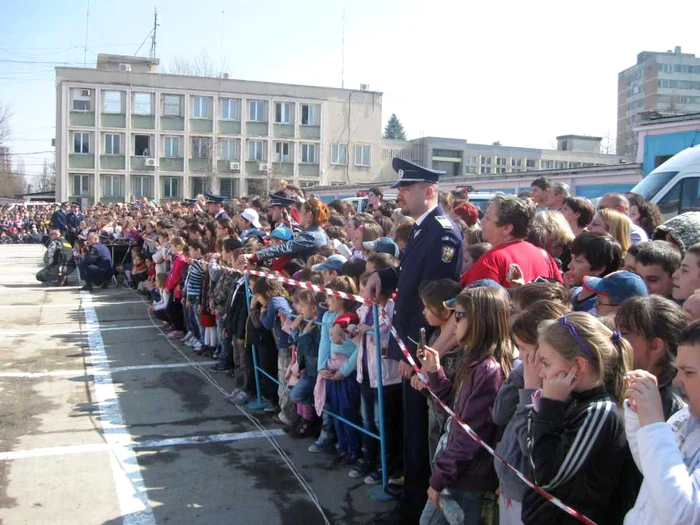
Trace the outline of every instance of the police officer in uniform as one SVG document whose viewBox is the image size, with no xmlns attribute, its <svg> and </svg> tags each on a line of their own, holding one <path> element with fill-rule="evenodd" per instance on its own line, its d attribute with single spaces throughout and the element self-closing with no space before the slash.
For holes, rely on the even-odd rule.
<svg viewBox="0 0 700 525">
<path fill-rule="evenodd" d="M 284 225 L 285 226 L 290 227 L 294 234 L 298 234 L 302 232 L 302 227 L 291 217 L 290 208 L 297 202 L 280 194 L 270 194 L 270 203 L 268 206 L 268 211 L 271 217 L 273 223 L 276 227 Z"/>
<path fill-rule="evenodd" d="M 51 228 L 56 229 L 63 235 L 67 232 L 67 218 L 68 202 L 62 202 L 60 208 L 53 213 L 50 224 Z"/>
<path fill-rule="evenodd" d="M 420 329 L 426 325 L 418 289 L 423 281 L 449 278 L 458 281 L 462 263 L 462 239 L 460 230 L 438 204 L 438 187 L 439 177 L 445 171 L 431 170 L 399 158 L 394 158 L 392 165 L 400 178 L 392 187 L 398 189 L 397 203 L 404 215 L 408 215 L 416 220 L 398 267 L 381 270 L 372 275 L 367 284 L 368 290 L 378 297 L 379 291 L 397 290 L 396 304 L 392 322 L 414 358 Z M 403 457 L 405 481 L 397 511 L 392 513 L 385 522 L 407 525 L 418 523 L 427 499 L 427 490 L 429 486 L 430 464 L 428 441 L 428 417 L 426 397 L 410 386 L 410 378 L 414 373 L 395 341 L 391 338 L 388 351 L 389 357 L 400 361 L 399 371 L 403 378 Z"/>
<path fill-rule="evenodd" d="M 69 243 L 73 244 L 77 238 L 77 234 L 79 230 L 80 224 L 84 219 L 84 215 L 80 212 L 80 204 L 76 202 L 72 202 L 70 205 L 70 211 L 67 215 L 66 223 L 67 231 L 65 235 L 66 239 Z"/>
<path fill-rule="evenodd" d="M 47 246 L 47 250 L 44 255 L 44 266 L 36 275 L 36 279 L 41 282 L 56 281 L 57 286 L 63 286 L 67 280 L 67 276 L 75 270 L 75 264 L 72 246 L 61 235 L 60 230 L 54 229 L 49 232 L 49 242 Z"/>
<path fill-rule="evenodd" d="M 213 216 L 214 220 L 223 219 L 230 219 L 229 215 L 225 212 L 223 205 L 226 199 L 226 197 L 222 195 L 215 195 L 206 190 L 205 195 L 207 202 L 207 210 L 210 215 Z"/>
<path fill-rule="evenodd" d="M 80 290 L 92 291 L 93 285 L 98 285 L 105 289 L 109 286 L 109 282 L 113 275 L 112 260 L 109 249 L 104 245 L 100 243 L 99 235 L 95 233 L 89 233 L 87 240 L 88 251 L 79 267 L 81 276 L 85 281 L 86 284 Z"/>
</svg>

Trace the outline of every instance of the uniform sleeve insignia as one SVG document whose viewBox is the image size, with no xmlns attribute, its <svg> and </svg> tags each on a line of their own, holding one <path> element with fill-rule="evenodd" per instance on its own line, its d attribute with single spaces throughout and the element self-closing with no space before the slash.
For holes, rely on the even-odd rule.
<svg viewBox="0 0 700 525">
<path fill-rule="evenodd" d="M 445 229 L 452 230 L 453 226 L 449 219 L 445 216 L 435 216 L 435 218 L 440 225 Z"/>
<path fill-rule="evenodd" d="M 449 263 L 452 259 L 454 255 L 455 251 L 455 248 L 451 246 L 444 246 L 443 245 L 441 258 L 443 263 Z"/>
</svg>

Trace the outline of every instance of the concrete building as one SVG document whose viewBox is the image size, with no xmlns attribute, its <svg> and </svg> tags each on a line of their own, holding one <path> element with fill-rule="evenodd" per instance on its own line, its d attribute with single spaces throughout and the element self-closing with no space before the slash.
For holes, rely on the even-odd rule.
<svg viewBox="0 0 700 525">
<path fill-rule="evenodd" d="M 627 157 L 600 153 L 602 138 L 576 135 L 562 135 L 557 138 L 557 149 L 541 149 L 505 146 L 498 144 L 487 145 L 483 144 L 472 144 L 463 139 L 428 137 L 412 140 L 413 148 L 413 160 L 424 166 L 447 171 L 448 176 L 479 175 L 491 175 L 495 176 L 521 172 L 556 169 L 565 169 L 616 164 L 633 161 L 633 157 Z"/>
<path fill-rule="evenodd" d="M 9 148 L 5 146 L 0 146 L 0 173 L 12 173 L 12 165 L 10 153 Z"/>
<path fill-rule="evenodd" d="M 634 130 L 638 138 L 637 162 L 642 164 L 643 176 L 647 175 L 657 167 L 670 158 L 684 149 L 700 144 L 700 113 L 669 116 L 649 115 L 649 119 L 641 122 Z"/>
<path fill-rule="evenodd" d="M 700 112 L 700 59 L 693 54 L 681 53 L 681 47 L 677 46 L 674 50 L 665 52 L 653 52 L 645 51 L 638 54 L 636 64 L 618 74 L 617 150 L 618 154 L 633 155 L 637 153 L 637 136 L 634 129 L 643 119 L 642 112 L 654 111 L 680 114 L 685 113 Z"/>
<path fill-rule="evenodd" d="M 321 184 L 363 183 L 373 180 L 380 169 L 380 150 L 382 93 L 376 92 L 237 80 L 162 74 L 157 73 L 158 59 L 99 54 L 96 68 L 57 68 L 56 195 L 57 200 L 81 200 L 83 204 L 126 201 L 133 195 L 157 199 L 179 199 L 196 195 L 207 189 L 230 196 L 264 193 L 274 180 L 283 178 L 304 187 Z"/>
</svg>

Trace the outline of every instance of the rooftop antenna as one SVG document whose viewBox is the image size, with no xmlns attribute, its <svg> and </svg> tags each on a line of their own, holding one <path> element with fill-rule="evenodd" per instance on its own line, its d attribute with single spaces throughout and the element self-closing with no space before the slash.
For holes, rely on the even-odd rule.
<svg viewBox="0 0 700 525">
<path fill-rule="evenodd" d="M 150 58 L 156 58 L 156 45 L 157 27 L 159 27 L 158 18 L 157 7 L 154 7 L 154 23 L 152 33 L 152 38 L 150 54 Z"/>
<path fill-rule="evenodd" d="M 344 74 L 345 40 L 345 7 L 343 8 L 342 25 L 342 47 L 341 70 L 341 89 L 344 89 Z"/>
<path fill-rule="evenodd" d="M 86 67 L 87 48 L 88 40 L 89 18 L 89 8 L 90 4 L 89 0 L 88 0 L 87 4 L 86 21 L 85 37 L 84 50 L 84 63 L 83 67 Z"/>
</svg>

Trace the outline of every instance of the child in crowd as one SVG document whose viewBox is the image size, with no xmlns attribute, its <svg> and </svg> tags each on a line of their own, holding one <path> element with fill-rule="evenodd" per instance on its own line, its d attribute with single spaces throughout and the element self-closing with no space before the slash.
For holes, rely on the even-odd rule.
<svg viewBox="0 0 700 525">
<path fill-rule="evenodd" d="M 461 273 L 463 274 L 469 270 L 480 258 L 492 248 L 491 243 L 479 243 L 475 244 L 465 244 L 463 248 L 463 263 Z"/>
<path fill-rule="evenodd" d="M 183 251 L 185 247 L 184 241 L 180 236 L 176 236 L 171 239 L 171 268 L 166 281 L 165 287 L 169 300 L 166 310 L 171 330 L 166 336 L 170 339 L 178 339 L 185 335 L 184 328 L 184 316 L 181 302 L 182 296 L 182 286 L 181 281 L 187 264 Z"/>
<path fill-rule="evenodd" d="M 381 351 L 377 354 L 374 326 L 374 308 L 366 304 L 361 305 L 357 312 L 359 324 L 349 327 L 349 333 L 357 333 L 355 341 L 358 348 L 357 359 L 357 380 L 360 385 L 362 425 L 364 429 L 379 435 L 379 403 L 377 390 L 380 385 L 377 374 L 377 360 L 381 358 L 382 374 L 381 380 L 389 471 L 394 472 L 400 469 L 401 442 L 399 438 L 401 431 L 401 385 L 402 379 L 398 371 L 398 361 L 385 358 L 390 336 L 389 329 L 394 310 L 394 301 L 386 294 L 381 293 L 378 303 L 380 314 L 378 321 Z M 364 434 L 362 434 L 362 458 L 349 473 L 350 478 L 365 478 L 365 483 L 371 485 L 380 483 L 382 479 L 381 469 L 375 471 L 378 454 L 378 441 Z M 367 282 L 371 274 L 366 272 L 360 279 L 360 294 L 365 300 L 374 301 L 367 289 Z"/>
<path fill-rule="evenodd" d="M 677 271 L 673 275 L 673 289 L 672 298 L 681 304 L 697 290 L 700 289 L 700 242 L 688 248 Z"/>
<path fill-rule="evenodd" d="M 281 384 L 278 389 L 278 405 L 279 413 L 277 417 L 284 425 L 292 425 L 296 419 L 296 409 L 289 399 L 289 393 L 285 384 L 285 374 L 291 364 L 292 352 L 288 335 L 282 328 L 282 322 L 280 316 L 291 317 L 291 306 L 287 298 L 288 294 L 281 283 L 268 279 L 262 278 L 257 280 L 252 289 L 256 301 L 262 306 L 260 320 L 263 327 L 272 332 L 277 352 L 276 370 L 268 372 L 277 378 Z"/>
<path fill-rule="evenodd" d="M 399 263 L 398 259 L 386 253 L 376 253 L 369 256 L 366 262 L 365 268 L 365 272 L 373 273 L 379 270 L 391 267 L 397 267 Z"/>
<path fill-rule="evenodd" d="M 440 354 L 440 361 L 444 374 L 450 381 L 454 381 L 457 366 L 464 355 L 464 347 L 458 343 L 454 337 L 455 329 L 455 321 L 453 315 L 453 307 L 449 308 L 444 304 L 453 299 L 461 292 L 461 288 L 457 282 L 450 279 L 440 279 L 432 281 L 424 281 L 419 288 L 419 295 L 423 305 L 423 313 L 427 323 L 433 330 L 427 341 L 428 346 L 446 346 L 442 343 L 447 343 L 450 349 Z M 429 393 L 425 392 L 428 402 L 429 427 L 428 432 L 428 442 L 430 459 L 434 456 L 447 416 L 443 409 L 439 406 Z M 416 374 L 411 379 L 411 386 L 418 390 L 424 390 L 425 386 Z M 428 372 L 423 370 L 424 375 Z M 436 344 L 439 339 L 440 343 Z"/>
<path fill-rule="evenodd" d="M 621 269 L 627 271 L 631 272 L 636 273 L 636 258 L 637 254 L 642 247 L 646 244 L 646 242 L 643 242 L 630 246 L 624 255 Z"/>
<path fill-rule="evenodd" d="M 564 277 L 564 283 L 571 288 L 571 298 L 574 311 L 591 311 L 596 305 L 597 300 L 593 293 L 582 288 L 584 276 L 591 276 L 602 277 L 618 270 L 622 260 L 622 248 L 610 235 L 603 233 L 584 232 L 572 241 L 571 250 L 571 259 Z"/>
<path fill-rule="evenodd" d="M 620 270 L 602 277 L 585 276 L 583 280 L 583 290 L 594 295 L 597 301 L 594 309 L 588 312 L 599 317 L 610 316 L 614 316 L 621 304 L 626 300 L 633 297 L 642 296 L 647 296 L 648 292 L 645 284 L 641 277 L 634 273 Z"/>
<path fill-rule="evenodd" d="M 683 302 L 683 310 L 690 322 L 700 319 L 700 292 L 695 292 Z"/>
<path fill-rule="evenodd" d="M 688 324 L 688 320 L 681 307 L 669 299 L 656 295 L 645 297 L 635 297 L 627 300 L 622 303 L 615 317 L 616 328 L 631 345 L 634 353 L 634 368 L 646 370 L 655 376 L 662 401 L 664 412 L 664 419 L 667 419 L 684 406 L 684 402 L 671 384 L 677 373 L 675 362 L 678 345 L 678 337 Z M 654 241 L 650 244 L 664 241 Z"/>
<path fill-rule="evenodd" d="M 464 290 L 457 296 L 454 314 L 456 325 L 455 333 L 459 342 L 465 349 L 464 356 L 458 365 L 454 380 L 450 381 L 443 370 L 438 352 L 427 346 L 422 356 L 430 387 L 443 401 L 449 403 L 457 415 L 491 446 L 495 446 L 501 432 L 491 415 L 495 400 L 502 383 L 512 369 L 514 354 L 508 317 L 510 308 L 508 293 L 502 288 L 482 286 Z M 444 522 L 480 525 L 485 493 L 495 491 L 498 483 L 493 464 L 493 458 L 449 418 L 446 424 L 434 457 L 427 502 L 420 519 L 421 524 Z"/>
<path fill-rule="evenodd" d="M 311 437 L 317 428 L 317 417 L 315 413 L 313 393 L 318 373 L 318 354 L 321 331 L 315 322 L 319 320 L 319 305 L 324 299 L 323 295 L 304 288 L 300 288 L 295 291 L 293 298 L 296 305 L 298 315 L 292 324 L 296 341 L 299 379 L 290 391 L 290 398 L 292 402 L 296 403 L 298 418 L 293 426 L 287 427 L 290 437 L 295 439 Z"/>
<path fill-rule="evenodd" d="M 162 274 L 157 277 L 157 288 L 153 291 L 157 291 L 158 295 L 158 299 L 153 302 L 149 307 L 149 310 L 154 317 L 164 322 L 168 322 L 168 318 L 166 313 L 166 309 L 169 299 L 169 294 L 165 287 L 167 276 Z"/>
<path fill-rule="evenodd" d="M 411 233 L 413 227 L 413 223 L 404 223 L 397 226 L 394 235 L 394 239 L 396 243 L 400 250 L 400 253 L 403 253 L 405 249 Z"/>
<path fill-rule="evenodd" d="M 628 382 L 625 394 L 625 427 L 630 449 L 644 479 L 635 504 L 625 518 L 625 525 L 682 525 L 700 522 L 700 409 L 700 392 L 698 381 L 700 369 L 700 323 L 694 322 L 679 334 L 677 363 L 679 372 L 675 382 L 689 404 L 666 421 L 661 395 L 654 375 L 644 370 L 636 370 L 625 376 Z"/>
<path fill-rule="evenodd" d="M 639 481 L 626 440 L 621 406 L 624 390 L 624 378 L 633 361 L 633 352 L 629 343 L 588 313 L 574 312 L 554 320 L 541 322 L 538 329 L 538 351 L 543 388 L 532 396 L 533 404 L 528 425 L 528 451 L 534 482 L 565 503 L 597 523 L 619 523 L 634 501 Z M 577 521 L 535 492 L 527 491 L 523 499 L 522 520 L 525 525 L 573 523 Z"/>
<path fill-rule="evenodd" d="M 188 330 L 188 332 L 183 339 L 184 343 L 192 348 L 196 352 L 202 351 L 203 343 L 203 332 L 200 326 L 198 316 L 198 310 L 204 277 L 206 269 L 203 258 L 207 250 L 205 244 L 198 239 L 188 241 L 188 253 L 190 260 L 185 281 L 186 295 L 186 309 L 185 313 Z"/>
<path fill-rule="evenodd" d="M 357 345 L 347 336 L 342 344 L 332 343 L 330 335 L 330 328 L 337 317 L 349 312 L 355 305 L 355 301 L 328 296 L 326 300 L 328 311 L 323 316 L 320 342 L 319 346 L 318 377 L 314 393 L 317 414 L 321 414 L 327 397 L 331 411 L 349 421 L 359 425 L 360 386 L 356 379 L 357 353 Z M 334 425 L 338 440 L 335 463 L 349 467 L 353 467 L 360 460 L 361 446 L 360 432 L 336 419 Z M 328 288 L 356 295 L 357 290 L 352 279 L 344 276 L 332 278 L 326 285 Z"/>
<path fill-rule="evenodd" d="M 527 428 L 532 394 L 541 387 L 542 381 L 539 375 L 539 359 L 537 353 L 537 327 L 542 321 L 556 319 L 570 311 L 570 305 L 563 303 L 544 299 L 535 302 L 511 317 L 511 328 L 514 342 L 519 350 L 519 358 L 514 368 L 500 389 L 493 408 L 493 421 L 505 429 L 496 449 L 508 462 L 530 479 L 532 474 L 527 453 Z M 528 487 L 500 461 L 495 459 L 494 463 L 499 480 L 500 491 L 499 498 L 499 516 L 501 525 L 513 525 L 520 524 L 523 497 Z"/>
<path fill-rule="evenodd" d="M 639 248 L 636 257 L 635 271 L 644 281 L 647 287 L 649 294 L 656 294 L 661 296 L 670 298 L 673 291 L 673 275 L 679 267 L 681 262 L 681 255 L 675 246 L 666 241 L 657 240 L 645 243 Z"/>
<path fill-rule="evenodd" d="M 341 275 L 343 264 L 348 261 L 344 256 L 338 254 L 329 256 L 324 262 L 311 266 L 314 271 L 320 272 L 323 278 L 324 286 L 334 278 Z"/>
<path fill-rule="evenodd" d="M 366 260 L 370 251 L 365 248 L 364 243 L 374 241 L 380 238 L 384 234 L 381 226 L 374 222 L 366 222 L 358 226 L 354 231 L 351 238 L 352 239 L 353 251 L 352 260 L 357 258 Z"/>
<path fill-rule="evenodd" d="M 516 314 L 528 309 L 533 303 L 543 300 L 551 301 L 570 308 L 571 304 L 569 291 L 563 284 L 556 282 L 532 282 L 512 289 L 511 300 L 512 312 Z"/>
</svg>

